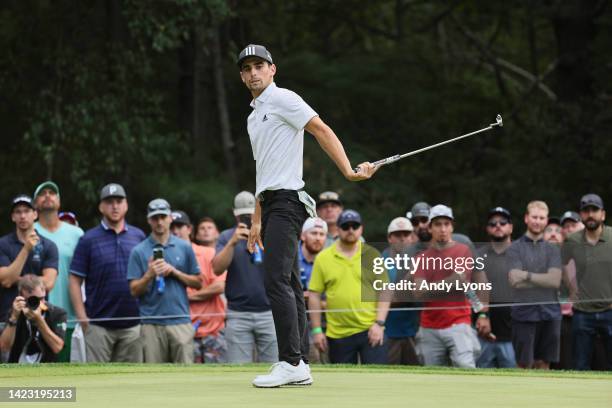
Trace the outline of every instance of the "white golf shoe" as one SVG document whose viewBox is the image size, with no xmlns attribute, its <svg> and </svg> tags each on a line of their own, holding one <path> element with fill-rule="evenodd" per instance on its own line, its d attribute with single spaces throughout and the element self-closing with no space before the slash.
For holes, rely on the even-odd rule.
<svg viewBox="0 0 612 408">
<path fill-rule="evenodd" d="M 284 385 L 291 385 L 310 381 L 312 384 L 312 378 L 310 374 L 308 366 L 302 361 L 296 367 L 284 361 L 280 361 L 272 365 L 272 367 L 269 373 L 270 374 L 257 376 L 252 383 L 255 387 L 262 388 L 269 388 L 278 387 Z M 310 385 L 308 384 L 298 384 L 301 385 Z"/>
<path fill-rule="evenodd" d="M 302 360 L 301 359 L 299 365 L 305 366 L 308 376 L 305 380 L 291 383 L 291 385 L 298 385 L 303 386 L 312 385 L 313 381 L 309 364 L 307 364 Z"/>
</svg>

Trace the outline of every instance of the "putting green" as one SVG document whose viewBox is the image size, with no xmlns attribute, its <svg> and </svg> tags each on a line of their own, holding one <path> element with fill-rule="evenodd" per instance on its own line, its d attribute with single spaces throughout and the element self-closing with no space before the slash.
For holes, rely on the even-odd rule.
<svg viewBox="0 0 612 408">
<path fill-rule="evenodd" d="M 229 407 L 408 407 L 547 407 L 612 407 L 612 373 L 545 372 L 512 370 L 462 370 L 449 368 L 336 366 L 312 366 L 315 385 L 307 387 L 287 387 L 272 389 L 256 389 L 250 385 L 252 377 L 267 370 L 266 366 L 154 365 L 47 365 L 36 367 L 5 365 L 0 367 L 0 386 L 39 387 L 77 387 L 77 403 L 0 403 L 0 408 L 5 406 L 30 407 L 101 407 L 108 408 L 169 407 L 173 408 L 204 407 L 224 408 Z"/>
</svg>

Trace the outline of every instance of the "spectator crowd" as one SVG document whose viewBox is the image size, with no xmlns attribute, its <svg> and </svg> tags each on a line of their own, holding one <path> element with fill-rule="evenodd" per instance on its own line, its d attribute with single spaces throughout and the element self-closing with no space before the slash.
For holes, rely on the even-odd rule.
<svg viewBox="0 0 612 408">
<path fill-rule="evenodd" d="M 311 362 L 357 364 L 449 365 L 466 368 L 612 369 L 612 228 L 605 225 L 605 204 L 597 194 L 585 194 L 574 211 L 568 210 L 560 217 L 551 216 L 546 202 L 530 201 L 521 217 L 526 233 L 513 237 L 515 223 L 521 219 L 500 205 L 481 217 L 489 242 L 475 243 L 454 229 L 461 224 L 449 206 L 417 202 L 406 215 L 390 219 L 385 245 L 368 243 L 363 235 L 367 222 L 358 211 L 346 208 L 337 192 L 327 191 L 318 195 L 317 217 L 305 220 L 297 256 L 308 313 L 308 332 L 303 337 Z M 61 210 L 60 187 L 50 180 L 38 185 L 33 195 L 19 194 L 10 202 L 14 230 L 0 238 L 0 349 L 2 362 L 19 363 L 57 362 L 220 363 L 277 362 L 278 352 L 274 323 L 264 284 L 265 247 L 249 253 L 246 244 L 257 198 L 246 190 L 237 194 L 233 203 L 234 227 L 220 232 L 213 218 L 203 217 L 194 224 L 186 212 L 173 208 L 163 197 L 151 200 L 147 207 L 148 233 L 126 222 L 128 194 L 121 184 L 111 183 L 101 189 L 99 199 L 100 224 L 83 232 L 74 213 Z M 417 288 L 408 297 L 391 291 L 376 291 L 374 300 L 364 294 L 364 286 L 373 286 L 364 270 L 376 258 L 393 259 L 399 256 L 448 259 L 479 258 L 483 263 L 460 271 L 448 265 L 420 266 L 410 272 L 391 266 L 377 277 L 390 284 L 409 280 Z M 444 283 L 490 284 L 490 291 L 454 291 L 451 297 L 426 282 Z"/>
</svg>

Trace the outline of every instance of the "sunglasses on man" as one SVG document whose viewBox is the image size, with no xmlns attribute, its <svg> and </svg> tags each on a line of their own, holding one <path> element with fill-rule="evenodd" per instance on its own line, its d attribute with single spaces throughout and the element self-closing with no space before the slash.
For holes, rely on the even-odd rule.
<svg viewBox="0 0 612 408">
<path fill-rule="evenodd" d="M 351 222 L 341 225 L 340 227 L 343 231 L 347 231 L 350 229 L 357 230 L 361 225 L 362 224 Z"/>
<path fill-rule="evenodd" d="M 506 220 L 500 220 L 496 221 L 489 221 L 487 225 L 492 228 L 498 226 L 505 226 L 510 223 Z"/>
</svg>

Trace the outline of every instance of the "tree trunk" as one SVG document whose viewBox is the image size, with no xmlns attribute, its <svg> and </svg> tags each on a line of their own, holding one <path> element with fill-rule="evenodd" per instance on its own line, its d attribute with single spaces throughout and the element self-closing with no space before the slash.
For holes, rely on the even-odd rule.
<svg viewBox="0 0 612 408">
<path fill-rule="evenodd" d="M 216 95 L 217 108 L 218 112 L 223 150 L 227 174 L 232 184 L 236 187 L 237 181 L 234 154 L 234 144 L 231 134 L 231 128 L 227 103 L 227 98 L 224 81 L 221 52 L 219 33 L 219 26 L 215 24 L 211 31 L 211 48 L 213 63 L 213 76 Z"/>
<path fill-rule="evenodd" d="M 586 97 L 592 96 L 594 92 L 590 56 L 590 48 L 596 33 L 594 19 L 601 4 L 596 1 L 572 0 L 562 1 L 556 14 L 551 18 L 557 42 L 559 62 L 556 72 L 556 93 L 562 101 L 574 102 Z"/>
</svg>

